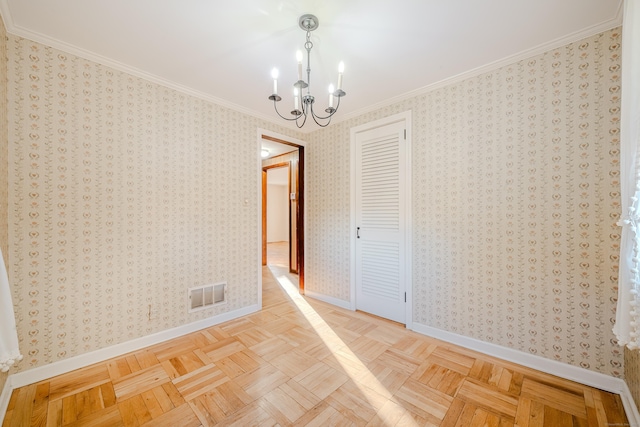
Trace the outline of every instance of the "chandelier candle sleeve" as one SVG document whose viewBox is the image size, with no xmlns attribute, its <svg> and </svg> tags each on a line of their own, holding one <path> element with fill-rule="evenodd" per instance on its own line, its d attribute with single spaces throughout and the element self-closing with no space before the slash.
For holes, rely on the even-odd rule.
<svg viewBox="0 0 640 427">
<path fill-rule="evenodd" d="M 338 75 L 338 79 L 337 90 L 341 90 L 342 88 L 342 84 L 344 69 L 344 63 L 341 61 L 339 64 L 338 69 L 339 73 Z"/>
<path fill-rule="evenodd" d="M 328 89 L 329 93 L 329 108 L 333 108 L 334 98 L 334 88 L 333 84 L 330 84 Z"/>
<path fill-rule="evenodd" d="M 297 64 L 298 70 L 298 79 L 299 81 L 303 80 L 303 76 L 302 71 L 303 70 L 302 65 L 303 55 L 301 51 L 299 49 L 296 53 Z"/>
<path fill-rule="evenodd" d="M 297 111 L 300 109 L 299 106 L 299 92 L 298 88 L 294 88 L 294 110 Z"/>
<path fill-rule="evenodd" d="M 273 95 L 277 95 L 277 81 L 279 73 L 277 68 L 273 68 L 271 75 L 273 79 Z"/>
</svg>

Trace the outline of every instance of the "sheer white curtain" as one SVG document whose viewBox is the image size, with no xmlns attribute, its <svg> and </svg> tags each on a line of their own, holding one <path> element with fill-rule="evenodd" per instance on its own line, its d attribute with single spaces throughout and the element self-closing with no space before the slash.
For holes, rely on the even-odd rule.
<svg viewBox="0 0 640 427">
<path fill-rule="evenodd" d="M 620 260 L 618 301 L 615 325 L 613 329 L 620 345 L 625 345 L 631 349 L 640 348 L 640 189 L 640 28 L 640 0 L 625 0 L 624 7 L 622 38 L 622 97 L 621 120 L 621 151 L 620 149 L 622 218 L 619 223 L 622 227 Z"/>
<path fill-rule="evenodd" d="M 6 267 L 0 250 L 0 371 L 5 372 L 18 361 L 22 359 L 18 345 L 18 340 L 12 300 L 11 296 Z"/>
</svg>

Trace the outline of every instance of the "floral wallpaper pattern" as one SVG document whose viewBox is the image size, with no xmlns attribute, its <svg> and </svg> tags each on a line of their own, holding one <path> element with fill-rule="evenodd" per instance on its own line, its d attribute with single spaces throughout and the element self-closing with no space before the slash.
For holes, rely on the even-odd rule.
<svg viewBox="0 0 640 427">
<path fill-rule="evenodd" d="M 403 111 L 412 110 L 413 262 L 413 300 L 414 322 L 619 377 L 623 376 L 623 353 L 612 334 L 617 288 L 619 185 L 620 29 L 614 29 L 496 70 L 449 85 L 313 133 L 307 152 L 307 189 L 308 219 L 306 265 L 307 290 L 349 301 L 349 174 L 349 128 Z"/>
<path fill-rule="evenodd" d="M 257 283 L 261 273 L 258 256 L 258 182 L 259 172 L 257 127 L 265 127 L 281 133 L 291 132 L 237 112 L 34 42 L 8 35 L 9 108 L 9 229 L 10 267 L 20 344 L 25 359 L 20 365 L 21 371 L 233 310 L 257 304 Z M 228 282 L 228 304 L 190 314 L 187 310 L 187 288 L 221 281 Z"/>
<path fill-rule="evenodd" d="M 415 97 L 301 137 L 288 130 L 19 37 L 8 35 L 8 231 L 9 265 L 22 350 L 26 356 L 19 369 L 27 369 L 256 303 L 258 269 L 256 126 L 306 139 L 306 289 L 349 301 L 349 128 L 410 109 L 413 115 L 413 321 L 615 376 L 623 376 L 623 355 L 611 332 L 616 300 L 619 199 L 618 189 L 619 43 L 618 28 L 529 59 Z M 188 315 L 185 298 L 187 287 L 220 280 L 229 282 L 229 305 Z"/>
<path fill-rule="evenodd" d="M 6 32 L 3 20 L 0 18 L 0 83 L 0 118 L 0 217 L 0 249 L 3 255 L 5 266 L 8 262 L 8 158 L 8 135 L 6 131 L 7 127 L 7 49 Z M 3 389 L 9 374 L 0 372 L 0 391 Z"/>
</svg>

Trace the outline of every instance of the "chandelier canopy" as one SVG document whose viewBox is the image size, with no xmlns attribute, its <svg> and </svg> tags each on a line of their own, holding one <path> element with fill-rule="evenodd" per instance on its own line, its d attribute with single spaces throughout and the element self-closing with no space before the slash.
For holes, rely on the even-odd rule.
<svg viewBox="0 0 640 427">
<path fill-rule="evenodd" d="M 307 52 L 306 82 L 303 79 L 303 55 L 301 51 L 297 51 L 298 81 L 293 84 L 294 108 L 290 113 L 293 117 L 285 117 L 278 111 L 277 103 L 283 99 L 278 95 L 277 86 L 278 72 L 277 68 L 272 69 L 273 87 L 273 94 L 267 98 L 273 101 L 276 113 L 282 118 L 289 121 L 294 121 L 298 128 L 303 127 L 306 122 L 308 116 L 311 116 L 316 123 L 323 128 L 330 124 L 331 119 L 338 109 L 340 104 L 340 99 L 347 94 L 342 89 L 342 84 L 344 68 L 344 63 L 340 62 L 338 69 L 337 89 L 331 84 L 328 89 L 329 93 L 328 107 L 324 111 L 326 115 L 317 114 L 314 109 L 315 97 L 311 94 L 310 83 L 310 77 L 311 73 L 310 64 L 310 54 L 313 44 L 310 39 L 310 33 L 319 27 L 319 23 L 318 18 L 311 14 L 304 14 L 299 19 L 299 25 L 306 33 L 306 40 L 304 47 Z M 302 93 L 306 90 L 306 94 Z"/>
</svg>

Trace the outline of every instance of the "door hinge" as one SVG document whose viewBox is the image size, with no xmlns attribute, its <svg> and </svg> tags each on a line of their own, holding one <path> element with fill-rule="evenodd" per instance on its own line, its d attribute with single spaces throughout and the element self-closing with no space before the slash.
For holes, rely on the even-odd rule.
<svg viewBox="0 0 640 427">
<path fill-rule="evenodd" d="M 407 138 L 407 132 L 405 128 L 404 130 L 404 140 L 408 139 Z"/>
<path fill-rule="evenodd" d="M 407 295 L 405 291 L 404 296 L 404 301 L 406 304 L 407 300 Z"/>
</svg>

